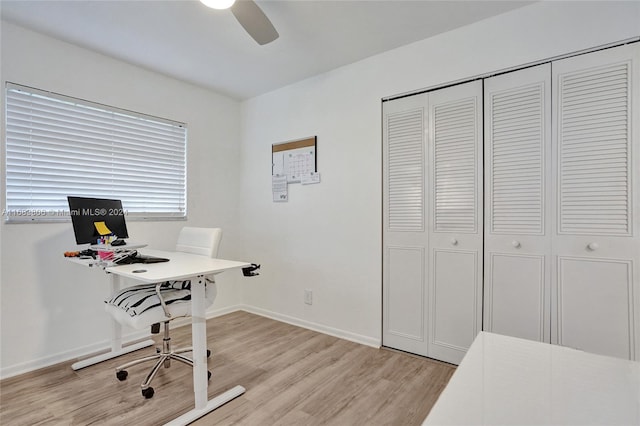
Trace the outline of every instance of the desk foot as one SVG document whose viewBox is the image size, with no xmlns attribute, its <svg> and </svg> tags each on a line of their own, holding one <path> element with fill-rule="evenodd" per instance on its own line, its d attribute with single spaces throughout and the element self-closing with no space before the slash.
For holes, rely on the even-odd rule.
<svg viewBox="0 0 640 426">
<path fill-rule="evenodd" d="M 101 362 L 107 360 L 118 357 L 125 354 L 147 347 L 155 345 L 155 342 L 150 339 L 140 342 L 124 347 L 119 350 L 115 351 L 112 350 L 106 353 L 82 360 L 72 364 L 72 369 L 75 371 Z"/>
<path fill-rule="evenodd" d="M 245 392 L 245 388 L 238 385 L 208 401 L 204 407 L 199 409 L 195 408 L 179 417 L 165 424 L 165 426 L 169 426 L 186 425 L 196 420 L 241 395 Z"/>
</svg>

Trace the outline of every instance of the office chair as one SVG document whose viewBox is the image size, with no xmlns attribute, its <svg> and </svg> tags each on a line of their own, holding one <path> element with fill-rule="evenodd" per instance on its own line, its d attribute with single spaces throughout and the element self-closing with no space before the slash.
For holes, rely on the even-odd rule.
<svg viewBox="0 0 640 426">
<path fill-rule="evenodd" d="M 192 351 L 191 347 L 172 350 L 169 332 L 169 322 L 177 318 L 191 316 L 190 281 L 171 281 L 162 283 L 144 284 L 125 288 L 115 293 L 106 303 L 106 310 L 121 324 L 138 329 L 151 326 L 153 333 L 158 333 L 160 322 L 165 326 L 162 347 L 156 347 L 156 354 L 129 362 L 116 368 L 116 376 L 121 382 L 128 377 L 127 368 L 144 362 L 156 360 L 155 364 L 141 385 L 142 395 L 148 399 L 154 395 L 154 389 L 149 385 L 162 366 L 169 368 L 171 359 L 193 366 L 193 361 L 181 354 Z M 177 251 L 212 257 L 216 257 L 222 234 L 221 228 L 204 228 L 184 227 L 180 232 L 176 246 Z M 210 306 L 216 297 L 217 289 L 212 275 L 206 278 L 206 306 Z M 207 358 L 211 352 L 207 350 Z M 211 377 L 210 370 L 207 378 Z"/>
</svg>

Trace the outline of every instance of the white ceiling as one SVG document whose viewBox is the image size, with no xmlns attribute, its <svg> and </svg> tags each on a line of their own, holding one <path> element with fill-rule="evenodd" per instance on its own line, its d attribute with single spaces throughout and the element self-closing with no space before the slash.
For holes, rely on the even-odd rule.
<svg viewBox="0 0 640 426">
<path fill-rule="evenodd" d="M 280 34 L 280 39 L 261 47 L 244 31 L 229 10 L 220 11 L 207 8 L 195 0 L 160 0 L 70 1 L 0 0 L 2 18 L 43 33 L 161 73 L 211 89 L 238 99 L 246 99 L 385 51 L 475 22 L 532 3 L 528 1 L 467 1 L 385 0 L 368 1 L 288 0 L 259 0 L 258 3 Z"/>
</svg>

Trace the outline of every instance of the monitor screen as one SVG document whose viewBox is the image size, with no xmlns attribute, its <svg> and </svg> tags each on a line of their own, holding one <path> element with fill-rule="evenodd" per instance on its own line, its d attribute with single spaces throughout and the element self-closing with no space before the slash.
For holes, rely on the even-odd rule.
<svg viewBox="0 0 640 426">
<path fill-rule="evenodd" d="M 114 235 L 119 238 L 128 238 L 124 212 L 121 201 L 117 200 L 68 196 L 68 201 L 76 242 L 78 244 L 95 244 L 99 239 L 101 235 L 98 229 L 104 230 L 101 223 Z"/>
</svg>

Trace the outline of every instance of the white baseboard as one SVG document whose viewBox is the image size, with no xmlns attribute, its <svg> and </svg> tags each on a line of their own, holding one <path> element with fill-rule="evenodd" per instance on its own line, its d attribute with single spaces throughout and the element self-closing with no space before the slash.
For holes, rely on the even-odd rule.
<svg viewBox="0 0 640 426">
<path fill-rule="evenodd" d="M 4 379 L 54 365 L 72 360 L 85 358 L 106 351 L 110 346 L 109 340 L 105 340 L 93 344 L 58 353 L 48 356 L 36 359 L 6 367 L 0 369 L 0 379 Z M 123 335 L 123 344 L 127 345 L 145 339 L 149 338 L 150 334 L 149 330 L 137 330 Z M 207 319 L 213 318 L 243 309 L 240 304 L 216 310 L 207 311 L 206 316 Z M 175 320 L 172 324 L 176 327 L 190 324 L 190 318 L 181 318 Z"/>
<path fill-rule="evenodd" d="M 4 379 L 61 363 L 76 359 L 88 357 L 106 351 L 110 346 L 109 340 L 105 340 L 93 344 L 58 353 L 45 357 L 39 358 L 0 369 L 0 379 Z M 125 345 L 139 341 L 149 337 L 150 332 L 143 330 L 138 330 L 123 336 L 123 342 Z"/>
<path fill-rule="evenodd" d="M 207 312 L 207 319 L 209 319 L 228 314 L 234 312 L 242 310 L 245 310 L 244 305 L 240 304 L 236 304 L 238 305 L 234 305 L 224 308 L 212 310 Z"/>
<path fill-rule="evenodd" d="M 381 341 L 377 339 L 320 324 L 285 315 L 249 305 L 242 305 L 240 309 L 244 311 L 286 323 L 297 326 L 357 343 L 376 348 L 381 348 Z"/>
<path fill-rule="evenodd" d="M 210 319 L 237 311 L 244 311 L 286 323 L 365 345 L 377 348 L 381 347 L 381 341 L 377 339 L 296 318 L 248 305 L 239 304 L 223 308 L 207 311 L 206 318 Z M 0 379 L 4 379 L 60 363 L 87 357 L 109 349 L 110 341 L 106 340 L 100 342 L 45 357 L 6 367 L 0 369 Z M 123 335 L 123 341 L 125 345 L 147 338 L 151 335 L 148 330 L 139 330 Z M 181 326 L 190 324 L 190 318 L 181 318 L 174 321 L 174 326 Z"/>
</svg>

